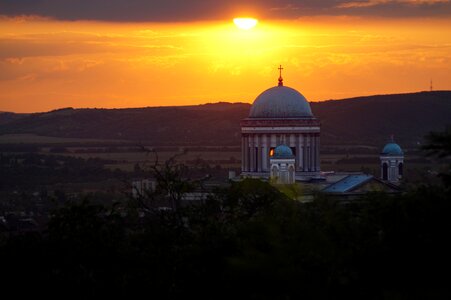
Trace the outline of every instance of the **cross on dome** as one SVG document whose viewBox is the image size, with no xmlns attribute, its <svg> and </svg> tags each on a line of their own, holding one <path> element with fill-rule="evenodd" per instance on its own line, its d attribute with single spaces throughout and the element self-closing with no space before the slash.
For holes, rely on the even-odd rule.
<svg viewBox="0 0 451 300">
<path fill-rule="evenodd" d="M 283 86 L 282 70 L 285 69 L 280 65 L 278 69 L 279 69 L 279 73 L 278 86 Z"/>
</svg>

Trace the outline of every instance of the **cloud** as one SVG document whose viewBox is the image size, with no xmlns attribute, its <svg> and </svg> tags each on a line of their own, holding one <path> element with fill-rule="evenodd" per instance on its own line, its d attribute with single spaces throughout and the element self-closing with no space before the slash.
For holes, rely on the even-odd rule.
<svg viewBox="0 0 451 300">
<path fill-rule="evenodd" d="M 238 14 L 250 14 L 265 18 L 288 19 L 293 19 L 305 16 L 328 15 L 371 15 L 377 17 L 390 16 L 394 17 L 401 16 L 451 16 L 451 0 L 369 0 L 353 1 L 331 0 L 217 0 L 213 1 L 197 0 L 95 0 L 0 0 L 0 14 L 7 16 L 22 18 L 29 16 L 36 16 L 64 20 L 89 20 L 123 22 L 178 22 L 208 20 L 230 18 Z"/>
<path fill-rule="evenodd" d="M 358 1 L 344 2 L 337 5 L 338 8 L 353 8 L 370 7 L 391 4 L 402 4 L 410 6 L 432 6 L 438 4 L 450 4 L 451 0 L 366 0 L 362 1 Z"/>
<path fill-rule="evenodd" d="M 293 4 L 287 4 L 284 6 L 279 6 L 270 8 L 270 11 L 290 11 L 294 10 L 296 11 L 301 9 L 301 7 Z"/>
<path fill-rule="evenodd" d="M 370 0 L 368 1 L 361 1 L 345 2 L 338 5 L 336 6 L 339 8 L 353 8 L 368 7 L 380 5 L 392 2 L 394 1 L 388 0 Z"/>
<path fill-rule="evenodd" d="M 278 26 L 267 25 L 263 22 L 252 38 L 230 25 L 225 26 L 220 22 L 207 26 L 203 23 L 157 24 L 142 23 L 134 24 L 91 22 L 27 21 L 17 24 L 15 19 L 0 21 L 0 63 L 0 110 L 29 112 L 53 109 L 60 107 L 120 107 L 194 104 L 212 101 L 252 101 L 258 92 L 277 83 L 277 65 L 284 64 L 286 84 L 302 91 L 310 101 L 368 94 L 415 90 L 433 76 L 434 84 L 443 89 L 449 88 L 449 71 L 451 64 L 451 21 L 426 19 L 388 20 L 370 20 L 362 18 L 356 23 L 354 17 L 326 18 L 298 22 L 283 22 Z M 299 6 L 298 10 L 285 7 L 284 14 L 306 9 Z M 362 9 L 385 7 L 381 5 Z"/>
</svg>

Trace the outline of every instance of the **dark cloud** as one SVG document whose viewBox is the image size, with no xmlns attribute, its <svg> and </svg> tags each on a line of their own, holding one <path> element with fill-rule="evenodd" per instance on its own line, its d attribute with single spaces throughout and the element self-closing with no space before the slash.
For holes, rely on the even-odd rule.
<svg viewBox="0 0 451 300">
<path fill-rule="evenodd" d="M 114 21 L 153 21 L 162 22 L 206 20 L 229 18 L 240 12 L 254 13 L 261 17 L 284 19 L 290 19 L 304 16 L 327 15 L 357 15 L 381 17 L 440 16 L 451 16 L 451 0 L 445 0 L 301 0 L 170 0 L 0 0 L 0 15 L 12 16 L 27 15 L 35 15 L 64 20 L 91 20 Z"/>
</svg>

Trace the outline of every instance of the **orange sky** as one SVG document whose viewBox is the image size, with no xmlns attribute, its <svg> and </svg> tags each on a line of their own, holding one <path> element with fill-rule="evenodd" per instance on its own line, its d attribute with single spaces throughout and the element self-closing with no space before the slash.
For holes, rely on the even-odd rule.
<svg viewBox="0 0 451 300">
<path fill-rule="evenodd" d="M 402 20 L 353 17 L 312 17 L 289 21 L 261 20 L 257 27 L 249 31 L 240 30 L 229 20 L 212 22 L 168 23 L 116 23 L 77 21 L 58 21 L 41 18 L 25 17 L 12 18 L 2 17 L 0 21 L 0 111 L 28 112 L 43 111 L 65 107 L 104 107 L 109 108 L 196 104 L 221 101 L 240 102 L 252 102 L 260 92 L 277 84 L 278 65 L 283 64 L 285 85 L 298 89 L 309 101 L 336 99 L 354 96 L 428 90 L 430 78 L 436 90 L 451 90 L 451 19 L 406 18 Z"/>
</svg>

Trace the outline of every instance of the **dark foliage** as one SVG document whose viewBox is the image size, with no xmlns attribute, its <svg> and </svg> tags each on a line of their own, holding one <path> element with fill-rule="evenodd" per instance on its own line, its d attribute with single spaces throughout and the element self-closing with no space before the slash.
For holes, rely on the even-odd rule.
<svg viewBox="0 0 451 300">
<path fill-rule="evenodd" d="M 446 186 L 451 187 L 451 127 L 449 127 L 443 132 L 433 132 L 429 134 L 426 138 L 428 142 L 423 148 L 423 150 L 427 151 L 428 155 L 436 157 L 440 161 L 447 161 L 448 165 L 446 169 L 441 173 L 439 175 L 442 179 L 445 185 Z"/>
<path fill-rule="evenodd" d="M 451 295 L 450 280 L 451 256 L 450 229 L 451 191 L 448 180 L 439 186 L 425 185 L 400 195 L 389 195 L 382 193 L 371 193 L 349 202 L 333 199 L 318 194 L 313 202 L 302 203 L 289 199 L 268 183 L 248 179 L 215 192 L 202 204 L 161 211 L 147 207 L 114 205 L 108 208 L 88 201 L 74 202 L 55 210 L 46 231 L 11 234 L 0 227 L 0 264 L 2 268 L 0 281 L 3 294 L 13 293 L 20 296 L 44 295 L 51 297 L 83 299 L 96 298 L 136 298 L 141 297 L 161 299 L 372 299 L 449 299 Z M 174 169 L 167 173 L 170 163 L 156 170 L 162 172 L 159 182 L 164 192 L 155 197 L 187 190 L 179 177 L 183 169 Z M 37 164 L 37 159 L 30 157 L 29 164 Z M 440 153 L 448 150 L 437 147 Z"/>
<path fill-rule="evenodd" d="M 4 154 L 0 152 L 0 191 L 17 189 L 22 191 L 33 190 L 39 190 L 40 187 L 61 183 L 94 182 L 114 178 L 122 178 L 126 176 L 122 171 L 114 171 L 104 168 L 105 164 L 110 163 L 110 161 L 97 158 L 84 159 L 75 157 L 68 156 L 46 155 L 33 153 L 15 154 Z"/>
<path fill-rule="evenodd" d="M 114 209 L 108 209 L 85 201 L 56 210 L 45 233 L 31 233 L 3 238 L 0 247 L 0 256 L 2 267 L 2 282 L 7 288 L 19 285 L 30 287 L 24 293 L 44 292 L 48 295 L 82 298 L 148 295 L 160 299 L 198 298 L 297 299 L 301 298 L 314 299 L 444 299 L 450 296 L 448 271 L 451 266 L 449 254 L 451 250 L 448 242 L 450 223 L 447 213 L 451 210 L 448 194 L 442 188 L 424 187 L 402 196 L 393 197 L 382 194 L 370 194 L 357 201 L 346 204 L 320 196 L 313 202 L 303 204 L 288 199 L 266 183 L 253 180 L 247 180 L 215 193 L 204 205 L 186 207 L 177 211 L 154 211 L 140 218 L 135 215 L 122 216 Z"/>
</svg>

